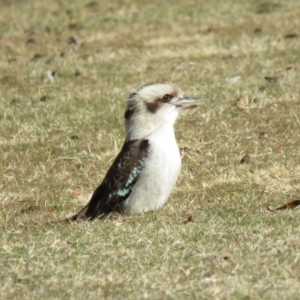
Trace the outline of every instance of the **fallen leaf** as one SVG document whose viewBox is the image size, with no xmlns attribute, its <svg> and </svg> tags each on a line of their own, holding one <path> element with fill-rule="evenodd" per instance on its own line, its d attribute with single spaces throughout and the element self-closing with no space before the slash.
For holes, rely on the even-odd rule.
<svg viewBox="0 0 300 300">
<path fill-rule="evenodd" d="M 37 53 L 39 54 L 35 54 L 31 59 L 31 61 L 35 62 L 44 57 L 46 56 L 42 54 Z"/>
<path fill-rule="evenodd" d="M 269 82 L 271 83 L 275 83 L 279 80 L 278 79 L 277 77 L 265 76 L 264 79 Z"/>
<path fill-rule="evenodd" d="M 242 96 L 240 96 L 235 100 L 235 104 L 233 105 L 235 105 L 237 109 L 242 111 L 245 107 L 245 104 L 243 99 Z"/>
<path fill-rule="evenodd" d="M 240 162 L 242 164 L 248 164 L 250 161 L 250 156 L 247 154 L 245 154 L 242 158 Z"/>
<path fill-rule="evenodd" d="M 67 39 L 67 42 L 70 46 L 72 44 L 76 45 L 77 43 L 77 41 L 75 37 L 71 36 Z"/>
<path fill-rule="evenodd" d="M 29 44 L 35 44 L 36 42 L 34 38 L 29 38 L 26 42 L 27 46 Z"/>
<path fill-rule="evenodd" d="M 259 138 L 262 139 L 267 137 L 267 133 L 263 131 L 262 130 L 259 134 Z"/>
<path fill-rule="evenodd" d="M 83 28 L 82 24 L 78 23 L 72 23 L 69 25 L 69 29 L 72 30 L 79 30 Z"/>
<path fill-rule="evenodd" d="M 81 72 L 78 70 L 76 70 L 74 74 L 75 77 L 77 77 L 81 76 Z"/>
<path fill-rule="evenodd" d="M 85 7 L 92 8 L 94 8 L 98 6 L 99 5 L 98 2 L 94 1 L 90 1 L 92 2 L 87 2 L 89 3 L 85 4 Z"/>
<path fill-rule="evenodd" d="M 72 17 L 73 15 L 73 11 L 70 9 L 68 9 L 65 11 L 68 16 Z"/>
<path fill-rule="evenodd" d="M 261 34 L 262 33 L 262 29 L 260 28 L 255 28 L 253 32 L 256 34 Z"/>
<path fill-rule="evenodd" d="M 230 260 L 230 255 L 227 253 L 219 253 L 221 254 L 215 253 L 213 257 L 217 259 L 222 259 L 226 261 Z"/>
<path fill-rule="evenodd" d="M 48 95 L 45 95 L 41 97 L 40 100 L 42 102 L 47 102 L 45 101 L 50 100 L 50 97 Z"/>
<path fill-rule="evenodd" d="M 300 38 L 300 34 L 292 33 L 290 34 L 286 34 L 284 37 L 284 38 L 289 39 L 296 38 Z"/>
<path fill-rule="evenodd" d="M 192 216 L 190 215 L 184 222 L 183 220 L 183 224 L 187 224 L 188 223 L 193 222 Z"/>
<path fill-rule="evenodd" d="M 72 193 L 72 197 L 73 199 L 79 196 L 79 194 L 80 196 L 82 192 L 80 188 L 76 188 Z"/>
<path fill-rule="evenodd" d="M 268 210 L 273 212 L 274 211 L 279 210 L 294 209 L 298 206 L 300 205 L 300 200 L 294 200 L 281 206 L 274 209 L 273 209 L 268 206 L 267 208 Z"/>
<path fill-rule="evenodd" d="M 71 138 L 71 140 L 78 140 L 80 138 L 76 135 L 72 135 Z"/>
</svg>

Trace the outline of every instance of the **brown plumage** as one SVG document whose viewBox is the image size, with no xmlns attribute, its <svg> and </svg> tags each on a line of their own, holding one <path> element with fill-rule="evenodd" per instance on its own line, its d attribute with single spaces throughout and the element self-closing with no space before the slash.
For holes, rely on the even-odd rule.
<svg viewBox="0 0 300 300">
<path fill-rule="evenodd" d="M 94 192 L 88 204 L 79 212 L 75 215 L 69 218 L 70 221 L 75 221 L 81 218 L 86 219 L 92 219 L 106 215 L 113 211 L 121 212 L 123 202 L 127 199 L 131 192 L 132 188 L 138 179 L 141 171 L 144 165 L 144 160 L 148 155 L 149 141 L 145 138 L 140 140 L 132 140 L 125 143 L 122 148 L 121 151 L 110 168 L 102 183 Z"/>
</svg>

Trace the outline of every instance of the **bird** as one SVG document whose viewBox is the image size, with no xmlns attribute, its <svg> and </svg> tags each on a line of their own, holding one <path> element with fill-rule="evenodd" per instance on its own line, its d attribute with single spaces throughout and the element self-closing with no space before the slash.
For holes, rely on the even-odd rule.
<svg viewBox="0 0 300 300">
<path fill-rule="evenodd" d="M 130 216 L 158 209 L 166 202 L 177 181 L 181 168 L 181 158 L 174 131 L 174 124 L 180 113 L 184 110 L 196 107 L 203 102 L 203 99 L 185 96 L 178 86 L 169 82 L 157 82 L 144 85 L 129 95 L 124 116 L 126 136 L 120 152 L 112 164 L 102 182 L 91 195 L 87 204 L 79 212 L 68 219 L 70 221 L 76 221 L 80 219 L 97 219 L 108 215 L 113 212 L 117 212 L 121 214 Z"/>
</svg>

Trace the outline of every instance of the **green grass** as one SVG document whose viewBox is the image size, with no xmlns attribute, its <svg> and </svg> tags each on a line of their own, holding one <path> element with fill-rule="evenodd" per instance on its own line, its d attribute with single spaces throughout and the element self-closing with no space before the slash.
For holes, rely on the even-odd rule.
<svg viewBox="0 0 300 300">
<path fill-rule="evenodd" d="M 267 206 L 276 207 L 300 197 L 300 60 L 299 51 L 300 5 L 298 0 L 280 1 L 168 1 L 100 1 L 95 3 L 78 1 L 0 1 L 0 224 L 1 228 L 0 269 L 0 299 L 102 299 L 298 299 L 300 286 L 299 210 L 268 212 Z M 123 116 L 126 98 L 131 91 L 145 84 L 163 78 L 178 84 L 187 94 L 207 98 L 205 105 L 180 118 L 176 125 L 176 134 L 183 158 L 182 174 L 168 202 L 161 210 L 132 217 L 112 216 L 106 220 L 63 225 L 58 222 L 75 213 L 86 203 L 88 196 L 101 181 L 124 141 Z M 245 154 L 250 154 L 250 164 L 239 164 Z M 78 187 L 83 193 L 73 199 L 72 192 Z M 263 77 L 276 77 L 275 82 L 270 82 Z M 184 223 L 191 215 L 192 222 Z"/>
</svg>

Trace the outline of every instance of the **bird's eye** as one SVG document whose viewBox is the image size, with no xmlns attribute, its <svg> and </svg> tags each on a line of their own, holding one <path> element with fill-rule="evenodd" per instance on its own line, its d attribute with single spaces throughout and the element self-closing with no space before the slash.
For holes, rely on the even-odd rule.
<svg viewBox="0 0 300 300">
<path fill-rule="evenodd" d="M 169 94 L 165 94 L 162 99 L 162 102 L 170 102 L 173 97 L 173 96 Z"/>
</svg>

